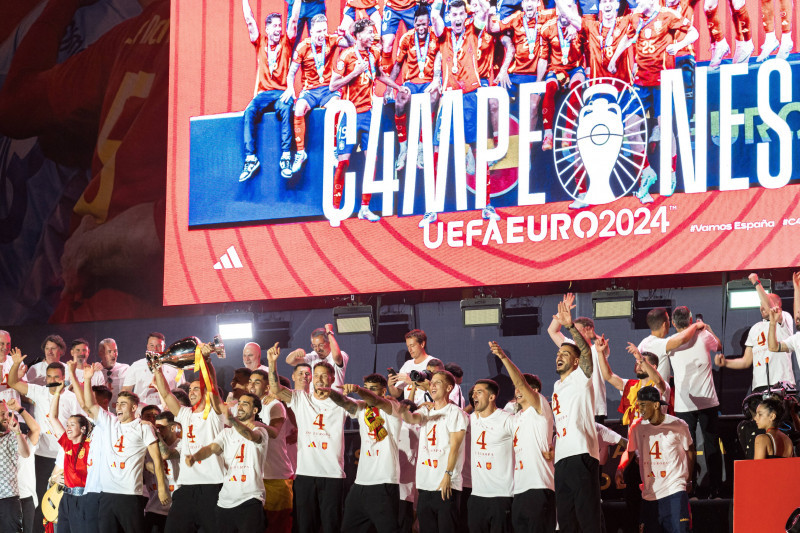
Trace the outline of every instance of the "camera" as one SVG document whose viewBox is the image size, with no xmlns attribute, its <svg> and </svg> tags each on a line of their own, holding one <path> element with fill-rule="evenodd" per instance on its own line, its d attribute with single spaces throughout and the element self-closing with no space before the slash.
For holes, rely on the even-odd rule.
<svg viewBox="0 0 800 533">
<path fill-rule="evenodd" d="M 409 374 L 409 378 L 414 382 L 418 383 L 426 381 L 431 379 L 433 374 L 427 370 L 422 370 L 418 371 L 413 369 Z"/>
</svg>

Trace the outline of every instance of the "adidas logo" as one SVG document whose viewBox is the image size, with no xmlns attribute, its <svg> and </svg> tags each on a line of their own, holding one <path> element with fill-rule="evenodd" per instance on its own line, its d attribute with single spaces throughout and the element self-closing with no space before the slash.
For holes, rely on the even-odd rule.
<svg viewBox="0 0 800 533">
<path fill-rule="evenodd" d="M 234 246 L 230 246 L 222 256 L 221 256 L 219 261 L 214 264 L 214 269 L 221 270 L 219 269 L 243 268 L 243 265 L 238 255 L 235 250 Z"/>
</svg>

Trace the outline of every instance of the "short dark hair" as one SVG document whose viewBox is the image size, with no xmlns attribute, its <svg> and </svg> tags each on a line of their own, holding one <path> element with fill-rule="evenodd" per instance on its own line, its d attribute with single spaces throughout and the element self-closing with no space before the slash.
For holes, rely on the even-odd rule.
<svg viewBox="0 0 800 533">
<path fill-rule="evenodd" d="M 475 385 L 481 384 L 486 386 L 491 394 L 498 396 L 499 392 L 499 385 L 494 380 L 488 379 L 480 379 L 475 382 Z"/>
<path fill-rule="evenodd" d="M 145 405 L 141 410 L 140 416 L 143 417 L 146 411 L 156 410 L 156 416 L 161 413 L 161 410 L 159 406 L 155 405 Z"/>
<path fill-rule="evenodd" d="M 446 368 L 442 361 L 437 358 L 436 358 L 431 357 L 428 361 L 426 365 L 426 367 L 433 367 L 442 370 L 446 370 Z"/>
<path fill-rule="evenodd" d="M 265 26 L 270 24 L 274 18 L 282 19 L 282 15 L 281 14 L 276 12 L 271 12 L 273 13 L 268 14 L 266 18 L 265 19 Z"/>
<path fill-rule="evenodd" d="M 159 420 L 165 420 L 169 423 L 171 424 L 175 423 L 174 415 L 171 411 L 167 410 L 166 410 L 162 412 L 161 412 L 157 415 L 155 419 L 158 421 Z"/>
<path fill-rule="evenodd" d="M 462 0 L 454 0 L 450 3 L 450 7 L 451 11 L 453 8 L 464 7 L 466 10 L 466 3 Z"/>
<path fill-rule="evenodd" d="M 374 26 L 374 24 L 371 19 L 367 18 L 363 18 L 356 21 L 353 25 L 352 32 L 354 36 L 360 34 L 368 28 Z"/>
<path fill-rule="evenodd" d="M 293 373 L 299 368 L 303 367 L 307 367 L 309 370 L 310 371 L 314 371 L 309 363 L 302 362 L 295 365 L 293 372 L 292 370 L 292 374 Z"/>
<path fill-rule="evenodd" d="M 46 370 L 55 369 L 57 369 L 61 371 L 62 377 L 66 375 L 65 370 L 65 365 L 57 361 L 54 362 L 47 365 Z"/>
<path fill-rule="evenodd" d="M 528 385 L 537 391 L 541 391 L 542 387 L 541 381 L 539 377 L 533 374 L 525 373 L 523 376 Z"/>
<path fill-rule="evenodd" d="M 651 352 L 647 351 L 646 351 L 641 354 L 647 361 L 651 366 L 656 367 L 657 367 L 659 363 L 659 359 L 657 355 Z"/>
<path fill-rule="evenodd" d="M 287 388 L 291 388 L 293 386 L 292 385 L 290 381 L 287 377 L 280 375 L 278 377 L 279 379 L 279 383 L 283 386 Z"/>
<path fill-rule="evenodd" d="M 176 389 L 172 391 L 172 394 L 181 405 L 187 407 L 191 407 L 191 402 L 186 391 L 180 388 L 176 388 Z"/>
<path fill-rule="evenodd" d="M 562 342 L 561 347 L 563 348 L 568 347 L 574 353 L 576 357 L 580 357 L 580 351 L 577 346 L 574 342 L 564 341 L 566 342 Z"/>
<path fill-rule="evenodd" d="M 134 393 L 129 391 L 121 391 L 118 395 L 118 399 L 124 397 L 129 398 L 134 405 L 138 406 L 140 402 L 139 396 Z"/>
<path fill-rule="evenodd" d="M 325 14 L 320 13 L 318 14 L 313 16 L 309 22 L 309 29 L 313 27 L 315 24 L 320 23 L 324 23 L 327 27 L 327 18 Z"/>
<path fill-rule="evenodd" d="M 109 402 L 113 396 L 113 392 L 107 386 L 103 385 L 96 385 L 92 386 L 92 390 L 95 396 L 94 397 L 107 399 Z"/>
<path fill-rule="evenodd" d="M 377 383 L 382 387 L 386 388 L 388 383 L 386 378 L 382 375 L 377 373 L 373 373 L 368 375 L 363 378 L 364 383 Z"/>
<path fill-rule="evenodd" d="M 404 399 L 399 402 L 402 405 L 406 405 L 408 406 L 411 413 L 415 412 L 418 408 L 417 404 L 412 401 L 414 400 L 408 399 Z"/>
<path fill-rule="evenodd" d="M 335 370 L 333 366 L 329 363 L 325 361 L 320 361 L 315 364 L 313 368 L 314 370 L 318 367 L 325 367 L 328 372 L 330 376 L 335 378 Z"/>
<path fill-rule="evenodd" d="M 189 382 L 185 382 L 180 384 L 179 384 L 173 392 L 176 392 L 177 390 L 181 390 L 188 395 L 188 393 L 190 389 L 190 384 Z"/>
<path fill-rule="evenodd" d="M 159 339 L 162 341 L 166 342 L 166 339 L 164 334 L 159 332 L 150 332 L 147 337 L 147 339 L 154 337 Z"/>
<path fill-rule="evenodd" d="M 452 362 L 445 364 L 445 369 L 449 372 L 457 379 L 462 378 L 464 373 L 462 368 L 457 364 Z"/>
<path fill-rule="evenodd" d="M 759 404 L 764 406 L 768 411 L 775 414 L 775 423 L 776 425 L 780 422 L 783 417 L 785 410 L 784 404 L 780 399 L 773 397 L 769 397 L 761 400 Z"/>
<path fill-rule="evenodd" d="M 591 318 L 587 317 L 579 317 L 574 320 L 574 323 L 579 324 L 584 327 L 586 328 L 590 328 L 594 329 L 595 325 L 593 320 Z"/>
<path fill-rule="evenodd" d="M 238 376 L 245 376 L 249 379 L 253 371 L 245 367 L 241 367 L 234 370 L 234 379 Z"/>
<path fill-rule="evenodd" d="M 63 338 L 59 335 L 55 334 L 51 334 L 46 337 L 40 346 L 43 352 L 47 343 L 51 342 L 57 345 L 62 351 L 66 351 L 66 344 Z"/>
<path fill-rule="evenodd" d="M 252 371 L 250 375 L 251 378 L 253 374 L 254 375 L 258 375 L 265 379 L 268 384 L 269 380 L 269 376 L 267 372 L 261 369 L 257 369 L 253 371 Z"/>
<path fill-rule="evenodd" d="M 258 414 L 259 415 L 262 409 L 262 404 L 260 399 L 255 395 L 248 392 L 244 392 L 240 397 L 240 401 L 241 398 L 246 396 L 252 398 L 254 408 L 257 409 L 256 418 L 259 418 Z"/>
<path fill-rule="evenodd" d="M 420 329 L 414 329 L 405 334 L 405 339 L 413 338 L 420 344 L 427 343 L 427 337 L 424 331 Z M 459 1 L 461 0 L 454 0 Z"/>
<path fill-rule="evenodd" d="M 653 331 L 661 328 L 665 323 L 669 325 L 669 315 L 666 309 L 662 307 L 658 307 L 650 310 L 646 316 L 646 322 L 649 328 Z"/>
<path fill-rule="evenodd" d="M 430 14 L 426 5 L 420 2 L 414 13 L 414 19 L 423 16 L 430 18 Z"/>
<path fill-rule="evenodd" d="M 684 306 L 679 306 L 673 310 L 672 316 L 672 320 L 676 328 L 686 329 L 690 325 L 691 321 L 691 313 L 688 307 Z"/>
<path fill-rule="evenodd" d="M 434 372 L 432 377 L 437 375 L 441 375 L 447 383 L 453 387 L 457 386 L 456 385 L 455 379 L 453 375 L 449 372 L 445 370 L 442 370 Z"/>
<path fill-rule="evenodd" d="M 90 343 L 86 340 L 82 338 L 77 338 L 73 340 L 72 340 L 70 344 L 70 350 L 76 346 L 83 344 L 87 346 L 88 348 L 89 344 Z"/>
</svg>

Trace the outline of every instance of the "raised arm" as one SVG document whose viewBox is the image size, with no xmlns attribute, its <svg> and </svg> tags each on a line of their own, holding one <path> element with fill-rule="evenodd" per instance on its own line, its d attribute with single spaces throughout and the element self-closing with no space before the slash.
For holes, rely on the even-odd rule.
<svg viewBox="0 0 800 533">
<path fill-rule="evenodd" d="M 705 322 L 697 321 L 680 332 L 677 333 L 668 338 L 666 349 L 668 352 L 676 349 L 682 345 L 688 342 L 701 330 L 706 328 Z"/>
<path fill-rule="evenodd" d="M 199 449 L 196 453 L 185 457 L 185 464 L 190 467 L 197 462 L 199 462 L 208 458 L 212 455 L 220 455 L 222 452 L 222 448 L 217 444 L 212 442 L 212 443 Z"/>
<path fill-rule="evenodd" d="M 547 331 L 551 339 L 557 347 L 560 347 L 566 339 L 561 330 L 562 325 L 554 315 Z M 574 306 L 575 296 L 571 293 L 567 293 L 562 300 L 571 310 Z"/>
<path fill-rule="evenodd" d="M 12 360 L 12 365 L 8 372 L 7 376 L 8 386 L 24 396 L 28 394 L 28 385 L 26 382 L 19 379 L 19 372 L 25 357 L 19 348 L 13 348 L 10 352 Z"/>
<path fill-rule="evenodd" d="M 333 324 L 325 324 L 325 328 L 327 336 L 327 340 L 329 343 L 331 352 L 330 353 L 333 360 L 337 366 L 342 367 L 344 363 L 342 354 L 335 335 L 333 331 Z M 394 88 L 396 88 L 396 84 L 394 84 Z"/>
<path fill-rule="evenodd" d="M 304 349 L 298 348 L 289 353 L 286 358 L 286 363 L 292 366 L 296 366 L 298 364 L 306 362 L 305 357 L 306 353 Z"/>
<path fill-rule="evenodd" d="M 85 405 L 84 409 L 90 416 L 92 420 L 96 420 L 99 412 L 100 408 L 95 401 L 91 383 L 95 370 L 94 365 L 88 364 L 90 365 L 85 365 L 83 370 L 84 374 L 83 392 Z M 73 389 L 77 389 L 77 386 L 73 386 Z"/>
<path fill-rule="evenodd" d="M 443 5 L 443 0 L 434 0 L 434 1 L 431 7 L 431 26 L 436 37 L 441 36 L 444 31 L 445 27 L 444 21 L 441 16 L 441 13 Z"/>
<path fill-rule="evenodd" d="M 259 32 L 258 25 L 256 21 L 250 5 L 248 0 L 242 0 L 243 13 L 246 25 L 248 30 L 249 36 L 251 43 L 256 43 L 259 36 Z"/>
<path fill-rule="evenodd" d="M 400 403 L 397 408 L 396 415 L 404 421 L 409 424 L 422 424 L 427 419 L 421 413 L 417 412 L 411 413 L 409 409 L 409 406 L 403 403 Z"/>
<path fill-rule="evenodd" d="M 15 434 L 18 445 L 18 453 L 20 457 L 25 458 L 30 457 L 30 449 L 28 445 L 28 441 L 22 433 L 19 424 L 17 417 L 9 413 L 8 420 L 8 424 L 9 430 Z"/>
<path fill-rule="evenodd" d="M 227 411 L 227 423 L 244 438 L 252 442 L 258 443 L 262 443 L 262 436 L 261 434 L 250 429 L 235 417 L 230 414 L 230 411 Z"/>
<path fill-rule="evenodd" d="M 219 392 L 218 382 L 214 365 L 212 364 L 210 360 L 206 359 L 206 366 L 209 376 L 210 383 L 214 386 L 214 390 L 210 394 L 212 406 L 217 414 L 223 414 L 227 411 L 227 407 Z M 214 351 L 210 344 L 204 344 L 201 348 L 201 353 L 207 358 Z"/>
<path fill-rule="evenodd" d="M 377 407 L 381 410 L 387 413 L 392 413 L 395 403 L 391 400 L 387 398 L 379 396 L 373 392 L 357 385 L 346 384 L 343 389 L 344 394 L 349 394 L 354 393 L 359 395 L 367 406 L 372 407 Z"/>
<path fill-rule="evenodd" d="M 665 394 L 668 385 L 656 368 L 639 352 L 638 347 L 634 344 L 629 342 L 628 344 L 627 351 L 632 354 L 637 361 L 647 374 L 649 379 L 653 382 L 658 390 L 663 394 Z"/>
<path fill-rule="evenodd" d="M 346 396 L 331 388 L 325 387 L 318 387 L 317 390 L 328 392 L 333 402 L 347 411 L 350 414 L 355 416 L 358 411 L 359 407 L 363 406 L 363 402 L 358 402 L 349 398 Z M 354 385 L 345 385 L 345 390 L 348 387 L 354 387 Z M 351 388 L 351 392 L 353 392 Z"/>
<path fill-rule="evenodd" d="M 509 374 L 515 387 L 520 391 L 527 402 L 534 407 L 537 413 L 542 414 L 540 396 L 527 382 L 519 369 L 510 359 L 496 341 L 490 341 L 489 346 L 491 351 L 502 362 Z"/>
<path fill-rule="evenodd" d="M 176 397 L 172 393 L 168 385 L 160 367 L 156 367 L 153 371 L 156 387 L 165 405 L 174 416 L 177 416 L 180 410 L 181 406 Z"/>
<path fill-rule="evenodd" d="M 728 359 L 721 353 L 717 353 L 715 357 L 715 364 L 721 368 L 740 369 L 745 369 L 751 367 L 753 356 L 752 347 L 746 346 L 742 358 Z"/>
<path fill-rule="evenodd" d="M 784 342 L 777 342 L 776 335 L 776 330 L 777 324 L 782 314 L 782 309 L 778 307 L 774 307 L 770 309 L 769 318 L 770 322 L 768 332 L 768 347 L 771 352 L 789 352 L 790 351 Z"/>
<path fill-rule="evenodd" d="M 65 429 L 59 419 L 59 406 L 61 393 L 64 387 L 63 383 L 56 387 L 54 397 L 50 403 L 50 410 L 47 416 L 48 423 L 56 440 L 60 439 L 65 430 Z"/>
<path fill-rule="evenodd" d="M 291 402 L 292 398 L 292 391 L 281 384 L 278 378 L 277 369 L 277 360 L 280 352 L 279 343 L 277 342 L 267 350 L 268 368 L 270 388 L 270 393 L 275 395 L 279 400 L 285 403 Z"/>
<path fill-rule="evenodd" d="M 73 361 L 68 361 L 66 364 L 67 377 L 73 392 L 81 409 L 86 411 L 86 405 L 84 397 L 84 385 L 77 379 L 76 372 L 76 363 Z"/>
<path fill-rule="evenodd" d="M 582 20 L 577 10 L 573 9 L 573 4 L 571 4 L 565 0 L 554 0 L 559 13 L 566 17 L 568 19 L 569 23 L 576 31 L 580 31 L 582 24 Z"/>
<path fill-rule="evenodd" d="M 31 414 L 20 405 L 14 397 L 6 401 L 9 411 L 15 411 L 21 414 L 29 430 L 27 436 L 29 442 L 33 445 L 38 444 L 41 431 L 41 427 Z"/>
<path fill-rule="evenodd" d="M 624 380 L 613 372 L 607 359 L 610 352 L 608 343 L 603 334 L 603 336 L 596 338 L 595 345 L 598 355 L 598 363 L 601 374 L 606 381 L 619 390 L 623 391 L 625 383 Z"/>
<path fill-rule="evenodd" d="M 558 306 L 558 312 L 554 317 L 560 325 L 568 329 L 576 345 L 580 352 L 579 365 L 584 374 L 587 378 L 591 378 L 593 371 L 593 364 L 591 352 L 591 348 L 581 334 L 574 325 L 571 314 L 571 309 L 575 306 L 570 302 L 574 301 L 574 296 L 569 292 Z"/>
</svg>

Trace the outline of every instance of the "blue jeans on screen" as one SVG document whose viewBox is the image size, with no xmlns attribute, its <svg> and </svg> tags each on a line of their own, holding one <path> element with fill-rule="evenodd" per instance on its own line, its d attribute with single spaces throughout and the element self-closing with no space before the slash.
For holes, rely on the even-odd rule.
<svg viewBox="0 0 800 533">
<path fill-rule="evenodd" d="M 246 155 L 254 155 L 258 124 L 265 112 L 275 111 L 280 122 L 281 148 L 284 153 L 290 151 L 293 134 L 292 121 L 293 117 L 292 113 L 293 99 L 286 103 L 279 100 L 284 91 L 278 90 L 271 90 L 258 93 L 250 102 L 244 112 L 244 142 Z"/>
</svg>

